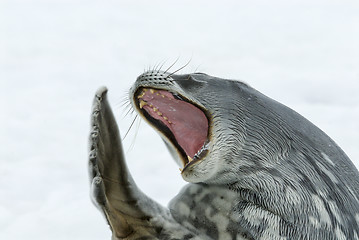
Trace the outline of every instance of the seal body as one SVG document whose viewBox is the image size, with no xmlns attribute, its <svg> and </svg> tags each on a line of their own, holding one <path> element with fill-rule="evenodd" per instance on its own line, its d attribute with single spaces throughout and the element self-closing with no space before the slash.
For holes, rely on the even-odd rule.
<svg viewBox="0 0 359 240">
<path fill-rule="evenodd" d="M 182 178 L 190 183 L 171 201 L 168 210 L 160 207 L 133 187 L 133 180 L 116 180 L 130 175 L 125 167 L 118 167 L 118 161 L 124 166 L 123 156 L 114 161 L 111 155 L 101 158 L 97 157 L 90 160 L 93 178 L 102 183 L 93 187 L 95 200 L 106 216 L 115 236 L 120 236 L 132 239 L 149 236 L 153 239 L 339 239 L 359 239 L 359 173 L 353 164 L 339 147 L 323 132 L 299 114 L 285 106 L 269 98 L 242 82 L 217 78 L 201 73 L 182 75 L 176 75 L 158 71 L 150 71 L 139 76 L 130 92 L 130 98 L 133 106 L 161 135 L 170 151 L 182 169 Z M 103 141 L 100 148 L 98 143 L 102 137 L 91 139 L 91 152 L 116 152 L 120 144 L 113 146 L 113 141 Z M 113 135 L 113 129 L 106 132 L 102 129 L 104 124 L 93 120 L 93 124 L 103 138 L 108 134 Z M 102 184 L 107 175 L 106 168 L 116 172 L 110 183 Z M 104 115 L 99 114 L 107 125 L 115 125 L 114 121 Z M 108 216 L 116 217 L 123 220 L 115 222 Z M 95 105 L 101 108 L 103 104 L 99 100 Z M 129 190 L 123 194 L 120 189 L 124 187 Z M 127 198 L 121 203 L 113 199 Z M 109 209 L 110 205 L 116 205 L 117 210 Z M 101 195 L 103 200 L 96 200 Z M 138 225 L 147 227 L 139 229 Z"/>
</svg>

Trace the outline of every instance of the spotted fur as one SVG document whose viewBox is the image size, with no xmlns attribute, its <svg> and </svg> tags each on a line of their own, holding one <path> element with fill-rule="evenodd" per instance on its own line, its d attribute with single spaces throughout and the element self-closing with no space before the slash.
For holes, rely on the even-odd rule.
<svg viewBox="0 0 359 240">
<path fill-rule="evenodd" d="M 288 239 L 327 239 L 332 240 L 359 239 L 359 173 L 353 164 L 341 149 L 323 132 L 307 120 L 291 109 L 265 96 L 242 82 L 222 79 L 199 73 L 184 75 L 175 75 L 157 71 L 150 71 L 141 75 L 131 89 L 131 100 L 135 106 L 134 94 L 139 87 L 162 89 L 175 93 L 205 110 L 209 117 L 210 129 L 208 152 L 205 157 L 184 169 L 181 176 L 190 183 L 170 202 L 169 209 L 162 208 L 132 187 L 133 181 L 118 181 L 122 174 L 128 175 L 122 152 L 116 161 L 121 161 L 122 167 L 114 166 L 111 156 L 96 158 L 92 161 L 93 176 L 104 179 L 107 173 L 97 167 L 116 169 L 115 180 L 95 189 L 95 200 L 107 218 L 117 239 L 142 239 L 237 239 L 283 240 Z M 115 151 L 112 141 L 103 141 L 102 148 L 95 144 L 99 139 L 91 140 L 92 152 L 105 151 Z M 163 136 L 167 146 L 179 164 L 182 164 L 172 143 Z M 117 230 L 113 228 L 112 217 L 119 216 L 125 224 Z M 92 123 L 98 129 L 103 129 L 103 124 L 96 120 L 98 115 Z M 123 193 L 112 186 L 117 184 L 128 189 Z M 111 200 L 108 196 L 124 199 L 125 204 Z M 104 116 L 102 121 L 116 124 L 108 116 Z M 109 112 L 107 105 L 99 100 L 94 106 L 104 106 Z M 116 205 L 116 211 L 107 206 Z"/>
</svg>

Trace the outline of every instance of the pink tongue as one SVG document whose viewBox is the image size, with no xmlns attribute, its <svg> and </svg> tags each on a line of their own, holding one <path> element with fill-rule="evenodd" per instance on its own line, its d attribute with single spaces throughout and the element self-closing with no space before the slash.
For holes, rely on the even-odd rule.
<svg viewBox="0 0 359 240">
<path fill-rule="evenodd" d="M 186 153 L 186 154 L 192 158 L 202 147 L 207 138 L 208 132 L 208 122 L 204 113 L 199 109 L 193 105 L 184 101 L 175 99 L 172 94 L 166 91 L 159 90 L 153 93 L 146 91 L 142 99 L 148 103 L 143 108 L 154 118 L 159 120 L 169 128 L 174 135 L 178 143 Z"/>
</svg>

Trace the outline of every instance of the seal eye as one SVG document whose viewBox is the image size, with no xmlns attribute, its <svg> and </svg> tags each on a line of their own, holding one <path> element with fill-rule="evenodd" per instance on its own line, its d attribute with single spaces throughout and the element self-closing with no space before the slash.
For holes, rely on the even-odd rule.
<svg viewBox="0 0 359 240">
<path fill-rule="evenodd" d="M 192 161 L 194 159 L 198 159 L 204 150 L 206 150 L 206 144 L 208 136 L 208 119 L 202 110 L 193 104 L 186 101 L 178 95 L 164 90 L 160 90 L 141 88 L 137 92 L 137 105 L 147 120 L 166 136 L 181 153 L 185 165 Z"/>
</svg>

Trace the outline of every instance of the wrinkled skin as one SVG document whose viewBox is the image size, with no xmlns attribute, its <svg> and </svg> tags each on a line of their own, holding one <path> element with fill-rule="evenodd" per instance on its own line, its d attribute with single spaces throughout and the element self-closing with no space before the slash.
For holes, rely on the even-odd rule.
<svg viewBox="0 0 359 240">
<path fill-rule="evenodd" d="M 113 233 L 112 239 L 316 239 L 358 239 L 359 229 L 358 223 L 359 219 L 359 174 L 355 167 L 342 150 L 324 133 L 307 120 L 292 110 L 269 98 L 241 82 L 216 78 L 205 74 L 171 75 L 161 72 L 148 72 L 141 75 L 131 89 L 130 98 L 135 109 L 142 115 L 135 96 L 139 87 L 143 87 L 166 90 L 179 95 L 204 110 L 209 119 L 210 127 L 208 153 L 200 159 L 183 167 L 184 162 L 173 143 L 162 134 L 164 141 L 178 163 L 183 168 L 182 177 L 190 183 L 172 200 L 168 210 L 162 207 L 142 193 L 136 186 L 126 166 L 117 126 L 106 98 L 106 89 L 102 88 L 96 94 L 93 106 L 90 141 L 90 173 L 93 201 L 104 214 Z"/>
</svg>

